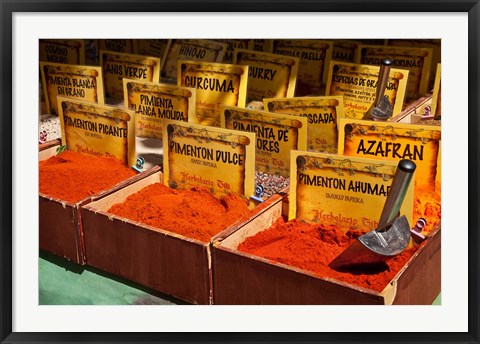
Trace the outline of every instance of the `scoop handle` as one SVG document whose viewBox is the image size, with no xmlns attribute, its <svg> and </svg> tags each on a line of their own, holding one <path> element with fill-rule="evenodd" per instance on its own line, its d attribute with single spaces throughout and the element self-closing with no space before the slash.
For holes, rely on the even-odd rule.
<svg viewBox="0 0 480 344">
<path fill-rule="evenodd" d="M 398 215 L 402 204 L 416 168 L 416 164 L 410 160 L 402 159 L 398 164 L 391 187 L 390 188 L 384 207 L 379 221 L 377 229 L 382 230 L 393 222 Z"/>
<path fill-rule="evenodd" d="M 383 59 L 381 63 L 381 64 L 376 92 L 376 96 L 374 106 L 378 107 L 384 95 L 387 84 L 390 71 L 392 63 L 392 60 L 388 59 Z"/>
</svg>

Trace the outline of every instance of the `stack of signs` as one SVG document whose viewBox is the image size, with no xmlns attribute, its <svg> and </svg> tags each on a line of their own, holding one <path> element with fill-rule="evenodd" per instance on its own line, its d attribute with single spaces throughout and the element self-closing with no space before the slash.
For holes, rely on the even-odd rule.
<svg viewBox="0 0 480 344">
<path fill-rule="evenodd" d="M 339 153 L 346 156 L 378 159 L 383 161 L 399 161 L 403 159 L 412 160 L 416 165 L 415 189 L 420 188 L 433 191 L 439 181 L 441 128 L 437 126 L 416 125 L 391 122 L 378 122 L 362 120 L 354 120 L 345 118 L 339 120 Z"/>
<path fill-rule="evenodd" d="M 112 52 L 128 53 L 133 54 L 134 52 L 133 46 L 135 40 L 131 39 L 98 39 L 97 44 L 99 52 L 100 50 L 104 50 Z"/>
<path fill-rule="evenodd" d="M 85 49 L 84 40 L 71 40 L 49 39 L 41 39 L 39 42 L 39 60 L 41 61 L 57 63 L 77 65 L 83 65 L 85 62 Z"/>
<path fill-rule="evenodd" d="M 440 119 L 441 117 L 441 64 L 437 64 L 436 74 L 432 97 L 431 114 L 435 117 L 433 118 Z"/>
<path fill-rule="evenodd" d="M 263 52 L 271 52 L 272 50 L 272 40 L 270 39 L 251 39 L 249 40 L 248 49 L 251 50 Z"/>
<path fill-rule="evenodd" d="M 236 49 L 234 56 L 234 64 L 245 65 L 249 66 L 248 78 L 247 103 L 254 101 L 263 101 L 263 98 L 270 98 L 293 97 L 295 93 L 296 80 L 300 61 L 299 58 L 261 52 L 257 52 L 252 50 Z"/>
<path fill-rule="evenodd" d="M 58 105 L 62 135 L 62 145 L 66 146 L 69 150 L 101 157 L 114 157 L 122 161 L 125 165 L 130 166 L 135 165 L 136 159 L 134 129 L 134 120 L 135 112 L 132 110 L 121 109 L 104 105 L 85 102 L 73 99 L 58 97 Z"/>
<path fill-rule="evenodd" d="M 328 41 L 309 39 L 308 40 L 298 39 L 287 40 L 283 39 L 273 39 L 273 54 L 298 57 L 300 60 L 296 85 L 296 96 L 302 96 L 320 93 L 320 88 L 326 85 L 327 75 L 325 66 L 329 65 L 332 55 L 333 45 L 333 41 Z"/>
<path fill-rule="evenodd" d="M 325 94 L 328 96 L 343 96 L 344 102 L 344 113 L 346 118 L 352 118 L 361 119 L 375 101 L 377 84 L 378 82 L 380 67 L 374 66 L 335 61 L 330 64 L 328 81 Z M 407 70 L 395 69 L 391 68 L 385 93 L 393 107 L 393 116 L 401 112 L 403 106 L 409 72 Z"/>
<path fill-rule="evenodd" d="M 239 65 L 186 61 L 179 60 L 178 63 L 178 86 L 184 86 L 196 89 L 196 113 L 195 122 L 203 125 L 220 127 L 220 105 L 245 107 L 246 103 L 246 98 L 248 75 L 248 67 Z"/>
<path fill-rule="evenodd" d="M 299 97 L 297 98 L 280 98 L 264 99 L 264 108 L 270 112 L 305 117 L 308 119 L 307 130 L 308 143 L 307 150 L 330 153 L 337 153 L 338 137 L 337 118 L 344 118 L 343 97 Z"/>
<path fill-rule="evenodd" d="M 430 66 L 433 52 L 431 48 L 418 48 L 390 46 L 359 45 L 357 53 L 357 63 L 380 66 L 383 59 L 388 58 L 392 60 L 392 68 L 408 70 L 409 72 L 406 94 L 408 100 L 415 100 L 425 95 L 428 89 Z"/>
<path fill-rule="evenodd" d="M 248 198 L 253 195 L 254 189 L 255 165 L 255 134 L 247 133 L 220 128 L 168 120 L 164 120 L 164 138 L 163 142 L 164 158 L 164 183 L 174 189 L 188 189 L 195 186 L 200 186 L 209 189 L 214 195 L 219 196 L 232 193 Z"/>
<path fill-rule="evenodd" d="M 345 232 L 351 229 L 367 232 L 377 228 L 378 224 L 397 166 L 396 162 L 352 157 L 348 158 L 343 156 L 309 152 L 291 151 L 291 174 L 289 204 L 289 219 L 295 219 L 311 223 L 319 223 L 325 225 L 335 225 Z M 412 224 L 413 210 L 413 184 L 411 184 L 404 198 L 400 211 L 401 215 L 406 215 L 408 221 Z"/>
<path fill-rule="evenodd" d="M 152 82 L 158 82 L 160 73 L 160 58 L 122 53 L 104 51 L 100 50 L 100 64 L 103 72 L 106 102 L 113 104 L 121 103 L 124 97 L 123 84 L 123 78 Z"/>
<path fill-rule="evenodd" d="M 72 40 L 50 39 L 39 39 L 39 60 L 41 61 L 53 63 L 77 65 L 85 65 L 85 45 L 84 40 Z M 42 86 L 42 82 L 39 78 L 39 84 L 41 108 L 42 114 L 50 113 L 51 103 L 48 106 L 46 98 L 46 94 Z"/>
<path fill-rule="evenodd" d="M 433 84 L 435 76 L 436 68 L 437 64 L 441 62 L 441 39 L 387 39 L 387 45 L 392 46 L 410 47 L 419 48 L 432 48 L 432 56 L 430 68 L 430 74 L 429 89 Z"/>
<path fill-rule="evenodd" d="M 274 175 L 289 176 L 290 168 L 290 150 L 295 149 L 306 149 L 307 125 L 307 119 L 303 117 L 299 117 L 233 107 L 222 106 L 222 127 L 239 131 L 256 133 L 256 170 L 262 172 Z"/>
<path fill-rule="evenodd" d="M 223 58 L 223 63 L 233 63 L 234 50 L 237 49 L 248 49 L 250 40 L 248 39 L 212 39 L 212 41 L 220 42 L 221 43 L 226 44 L 226 51 Z"/>
<path fill-rule="evenodd" d="M 41 62 L 40 65 L 43 90 L 46 96 L 47 112 L 53 115 L 58 115 L 57 100 L 57 96 L 68 97 L 94 103 L 104 104 L 104 93 L 102 75 L 102 71 L 100 67 L 94 67 Z"/>
<path fill-rule="evenodd" d="M 354 41 L 344 40 L 334 40 L 333 43 L 332 60 L 354 63 L 357 49 L 358 43 Z"/>
<path fill-rule="evenodd" d="M 171 39 L 135 39 L 133 42 L 133 49 L 134 53 L 139 55 L 160 57 L 161 61 L 162 65 L 164 61 L 164 55 L 168 49 L 168 48 L 171 43 Z"/>
<path fill-rule="evenodd" d="M 162 82 L 176 84 L 177 82 L 178 60 L 184 60 L 221 63 L 228 45 L 210 40 L 190 39 L 172 39 L 170 44 L 164 55 L 161 73 Z"/>
</svg>

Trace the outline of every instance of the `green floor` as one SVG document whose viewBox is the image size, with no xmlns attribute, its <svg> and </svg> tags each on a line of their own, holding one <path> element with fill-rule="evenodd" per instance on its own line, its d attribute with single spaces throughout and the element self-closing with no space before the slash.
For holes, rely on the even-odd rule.
<svg viewBox="0 0 480 344">
<path fill-rule="evenodd" d="M 153 305 L 163 305 L 186 304 L 177 299 L 161 294 L 128 281 L 103 272 L 88 266 L 83 267 L 45 252 L 41 252 L 39 262 L 39 305 L 127 305 L 131 304 L 138 305 L 144 304 Z M 441 304 L 441 294 L 436 299 L 433 304 Z"/>
<path fill-rule="evenodd" d="M 108 274 L 88 266 L 81 266 L 68 261 L 45 252 L 41 252 L 39 262 L 39 305 L 126 305 L 133 304 L 164 305 L 185 304 L 184 302 L 148 289 L 123 279 Z"/>
</svg>

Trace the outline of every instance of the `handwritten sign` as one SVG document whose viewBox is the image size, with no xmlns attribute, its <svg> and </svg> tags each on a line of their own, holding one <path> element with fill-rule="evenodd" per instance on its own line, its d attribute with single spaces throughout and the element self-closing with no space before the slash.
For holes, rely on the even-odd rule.
<svg viewBox="0 0 480 344">
<path fill-rule="evenodd" d="M 169 47 L 171 43 L 171 39 L 134 39 L 133 42 L 133 50 L 134 54 L 148 56 L 152 56 L 159 57 L 162 65 L 164 61 L 164 56 Z M 162 66 L 159 67 L 162 68 Z"/>
<path fill-rule="evenodd" d="M 222 106 L 222 127 L 229 129 L 255 133 L 256 135 L 256 170 L 270 174 L 277 174 L 288 178 L 290 170 L 290 150 L 295 149 L 306 149 L 307 125 L 307 119 L 302 117 L 296 117 L 288 115 L 276 114 L 263 111 L 250 110 L 232 107 Z"/>
<path fill-rule="evenodd" d="M 436 67 L 438 63 L 441 63 L 441 39 L 387 39 L 387 45 L 392 46 L 398 46 L 420 48 L 432 48 L 432 58 L 430 66 L 430 75 L 429 88 L 430 90 L 435 78 Z"/>
<path fill-rule="evenodd" d="M 234 50 L 237 49 L 248 49 L 249 44 L 250 40 L 248 39 L 212 39 L 212 41 L 220 42 L 221 43 L 226 44 L 226 51 L 223 58 L 223 63 L 227 63 L 232 64 L 233 62 L 233 58 Z"/>
<path fill-rule="evenodd" d="M 333 43 L 332 60 L 348 62 L 355 63 L 355 57 L 358 46 L 357 42 L 346 40 L 334 40 Z"/>
<path fill-rule="evenodd" d="M 132 79 L 153 82 L 159 82 L 160 62 L 160 58 L 114 52 L 102 51 L 101 49 L 100 54 L 100 62 L 102 69 L 104 79 L 105 95 L 109 103 L 122 102 L 124 94 L 123 89 L 123 78 L 127 78 Z"/>
<path fill-rule="evenodd" d="M 316 151 L 330 153 L 337 153 L 338 145 L 338 135 L 337 118 L 344 118 L 343 97 L 308 97 L 286 98 L 264 98 L 264 108 L 270 112 L 290 115 L 308 118 L 307 129 L 307 149 L 311 151 Z"/>
<path fill-rule="evenodd" d="M 62 133 L 62 145 L 66 145 L 69 150 L 75 151 L 96 156 L 110 157 L 114 157 L 121 160 L 124 164 L 129 166 L 134 165 L 136 160 L 134 128 L 134 118 L 135 112 L 131 110 L 121 109 L 104 105 L 85 102 L 73 99 L 58 97 L 58 105 L 61 129 Z"/>
<path fill-rule="evenodd" d="M 441 136 L 441 128 L 437 126 L 417 125 L 407 124 L 392 122 L 378 122 L 362 120 L 354 120 L 345 118 L 339 120 L 339 154 L 347 156 L 370 158 L 393 161 L 398 161 L 402 159 L 408 159 L 414 161 L 417 167 L 416 170 L 415 187 L 421 187 L 425 189 L 434 189 L 438 165 L 439 151 Z"/>
<path fill-rule="evenodd" d="M 53 115 L 58 115 L 57 100 L 57 96 L 61 96 L 78 99 L 90 102 L 103 104 L 104 100 L 103 85 L 101 68 L 76 65 L 71 65 L 40 62 L 41 77 L 44 93 L 46 97 L 47 112 Z"/>
<path fill-rule="evenodd" d="M 433 90 L 432 99 L 431 110 L 431 114 L 436 118 L 440 118 L 441 116 L 441 64 L 437 65 L 435 81 Z"/>
<path fill-rule="evenodd" d="M 311 94 L 313 90 L 318 90 L 325 85 L 327 79 L 327 75 L 325 66 L 328 66 L 332 57 L 333 42 L 329 41 L 310 39 L 273 39 L 273 53 L 278 55 L 293 56 L 300 59 L 298 70 L 296 85 L 296 93 Z"/>
<path fill-rule="evenodd" d="M 124 89 L 124 102 L 126 108 L 134 110 L 136 114 L 135 121 L 135 132 L 137 137 L 144 138 L 163 139 L 163 119 L 169 119 L 186 122 L 190 119 L 195 116 L 195 91 L 188 88 L 136 80 L 123 79 Z"/>
<path fill-rule="evenodd" d="M 39 60 L 47 62 L 59 63 L 77 65 L 81 65 L 85 64 L 85 49 L 84 40 L 73 40 L 51 39 L 41 39 L 39 42 Z"/>
<path fill-rule="evenodd" d="M 380 70 L 380 66 L 363 65 L 337 61 L 332 61 L 330 65 L 326 90 L 326 96 L 343 96 L 344 104 L 345 117 L 361 119 L 375 101 L 376 89 Z M 393 107 L 393 116 L 401 112 L 404 101 L 407 81 L 409 72 L 406 70 L 392 69 L 390 71 L 387 86 L 385 93 Z"/>
<path fill-rule="evenodd" d="M 173 188 L 185 189 L 195 186 L 204 186 L 216 195 L 221 195 L 232 193 L 249 198 L 254 193 L 255 165 L 255 135 L 251 133 L 244 133 L 236 131 L 168 120 L 164 120 L 164 138 L 163 144 L 164 156 L 164 183 Z"/>
<path fill-rule="evenodd" d="M 418 48 L 406 47 L 386 46 L 364 45 L 359 45 L 357 53 L 357 63 L 380 66 L 382 59 L 388 58 L 392 60 L 392 68 L 404 69 L 409 71 L 406 93 L 407 99 L 416 99 L 426 94 L 428 87 L 431 60 L 432 58 L 432 48 Z"/>
<path fill-rule="evenodd" d="M 345 232 L 351 229 L 366 231 L 376 229 L 395 174 L 397 163 L 389 161 L 380 162 L 376 160 L 318 153 L 297 151 L 292 151 L 289 205 L 289 219 L 296 219 L 312 223 L 317 223 L 337 226 Z M 413 212 L 413 183 L 408 189 L 401 207 L 400 211 L 412 224 Z"/>
<path fill-rule="evenodd" d="M 270 53 L 258 52 L 252 50 L 236 49 L 234 56 L 234 64 L 245 65 L 249 66 L 247 97 L 247 103 L 254 101 L 263 101 L 263 98 L 293 97 L 295 92 L 295 87 L 299 64 L 299 58 L 295 57 L 289 57 Z"/>
<path fill-rule="evenodd" d="M 248 49 L 251 50 L 263 52 L 272 52 L 272 40 L 270 39 L 251 39 L 249 40 Z"/>
<path fill-rule="evenodd" d="M 184 60 L 210 62 L 221 62 L 226 51 L 227 45 L 225 44 L 209 40 L 193 39 L 172 39 L 169 47 L 164 56 L 164 62 L 161 71 L 161 76 L 162 82 L 173 83 L 177 83 L 178 60 Z"/>
<path fill-rule="evenodd" d="M 130 54 L 134 52 L 133 48 L 134 40 L 132 39 L 98 39 L 98 50 L 104 50 L 112 52 L 129 53 L 131 53 Z"/>
<path fill-rule="evenodd" d="M 212 63 L 189 61 L 178 61 L 178 85 L 196 89 L 196 123 L 211 126 L 220 126 L 220 106 L 225 105 L 245 107 L 248 76 L 248 67 L 239 65 Z"/>
</svg>

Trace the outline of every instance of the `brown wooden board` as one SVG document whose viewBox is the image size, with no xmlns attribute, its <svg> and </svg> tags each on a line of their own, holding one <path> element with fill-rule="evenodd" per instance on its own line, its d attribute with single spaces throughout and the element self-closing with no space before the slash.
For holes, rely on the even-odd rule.
<svg viewBox="0 0 480 344">
<path fill-rule="evenodd" d="M 211 243 L 222 239 L 230 234 L 251 218 L 241 219 L 231 226 L 214 236 L 208 244 L 169 231 L 154 227 L 108 213 L 108 209 L 114 204 L 122 202 L 130 195 L 151 184 L 163 181 L 163 175 L 160 171 L 141 180 L 98 200 L 91 203 L 82 208 L 83 226 L 88 264 L 102 270 L 191 303 L 198 304 L 213 304 L 213 296 L 211 258 Z M 281 201 L 281 196 L 270 199 L 255 208 L 252 217 L 256 216 L 266 210 L 273 204 Z"/>
<path fill-rule="evenodd" d="M 430 305 L 440 292 L 440 246 L 441 236 L 440 227 L 435 230 L 424 246 L 420 247 L 412 257 L 386 288 L 381 293 L 332 279 L 319 278 L 307 271 L 242 252 L 236 249 L 246 238 L 266 229 L 282 215 L 282 201 L 270 208 L 244 225 L 227 238 L 214 244 L 212 250 L 214 303 L 220 305 L 249 305 L 270 304 L 283 305 L 328 304 L 333 305 L 346 304 L 350 305 L 401 304 Z"/>
<path fill-rule="evenodd" d="M 109 189 L 100 192 L 92 196 L 86 198 L 74 204 L 66 201 L 50 197 L 46 195 L 39 193 L 39 249 L 46 251 L 81 265 L 87 264 L 83 232 L 83 223 L 80 208 L 93 200 L 98 199 L 120 188 L 159 170 L 159 167 L 154 167 L 121 182 Z M 55 140 L 39 145 L 39 160 L 45 160 L 56 154 L 57 147 L 60 147 L 59 140 Z"/>
<path fill-rule="evenodd" d="M 78 210 L 81 205 L 88 202 L 88 200 L 84 200 L 76 204 L 70 204 L 57 199 L 53 199 L 41 194 L 39 196 L 39 248 L 82 265 L 86 263 L 85 258 L 82 232 L 80 214 Z"/>
</svg>

